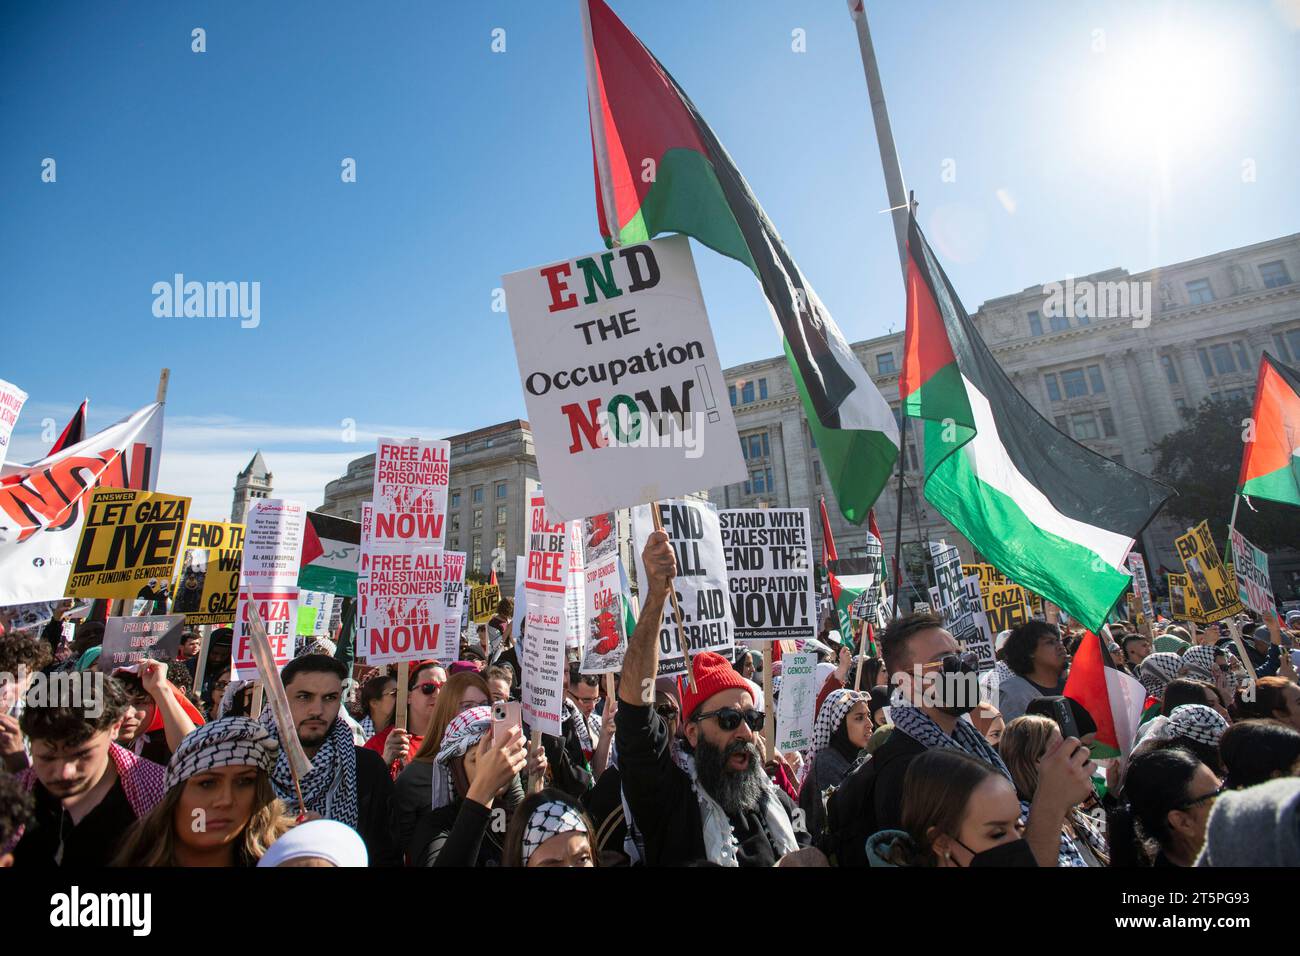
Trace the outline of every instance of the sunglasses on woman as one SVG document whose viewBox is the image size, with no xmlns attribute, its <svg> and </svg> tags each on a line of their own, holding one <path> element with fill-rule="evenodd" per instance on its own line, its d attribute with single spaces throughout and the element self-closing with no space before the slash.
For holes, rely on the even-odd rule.
<svg viewBox="0 0 1300 956">
<path fill-rule="evenodd" d="M 716 718 L 720 729 L 726 732 L 735 731 L 740 725 L 742 720 L 747 724 L 751 731 L 758 731 L 763 728 L 765 716 L 761 711 L 751 708 L 742 711 L 733 707 L 724 707 L 714 711 L 698 714 L 692 719 L 695 723 L 709 718 Z"/>
<path fill-rule="evenodd" d="M 441 683 L 429 681 L 430 682 L 423 682 L 417 685 L 417 689 L 426 696 L 431 696 L 436 693 L 442 687 Z"/>
<path fill-rule="evenodd" d="M 1213 791 L 1185 802 L 1177 808 L 1185 811 L 1201 803 L 1214 800 L 1220 795 L 1227 790 L 1226 785 L 1221 785 Z"/>
</svg>

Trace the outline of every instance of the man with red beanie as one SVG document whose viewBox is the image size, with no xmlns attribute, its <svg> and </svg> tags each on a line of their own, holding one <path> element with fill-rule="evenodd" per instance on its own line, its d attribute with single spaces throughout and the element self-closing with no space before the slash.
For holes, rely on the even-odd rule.
<svg viewBox="0 0 1300 956">
<path fill-rule="evenodd" d="M 652 866 L 673 866 L 705 861 L 725 866 L 772 866 L 786 854 L 810 843 L 806 829 L 793 825 L 797 814 L 790 798 L 772 784 L 765 772 L 755 740 L 765 716 L 756 710 L 749 683 L 720 655 L 706 651 L 692 656 L 695 689 L 683 680 L 681 707 L 682 733 L 688 746 L 674 758 L 665 721 L 653 707 L 661 627 L 666 599 L 677 570 L 675 555 L 665 533 L 657 531 L 649 536 L 643 553 L 642 610 L 626 652 L 619 691 L 615 744 L 625 800 L 645 844 L 645 864 Z"/>
</svg>

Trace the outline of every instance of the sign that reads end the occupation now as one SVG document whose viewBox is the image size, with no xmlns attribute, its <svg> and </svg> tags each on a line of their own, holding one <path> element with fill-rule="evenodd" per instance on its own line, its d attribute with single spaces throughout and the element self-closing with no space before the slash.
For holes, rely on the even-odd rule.
<svg viewBox="0 0 1300 956">
<path fill-rule="evenodd" d="M 547 506 L 557 519 L 574 519 L 745 480 L 745 470 L 724 379 L 687 238 L 674 236 L 512 273 L 503 279 L 525 400 L 536 445 L 540 477 L 547 490 Z"/>
</svg>

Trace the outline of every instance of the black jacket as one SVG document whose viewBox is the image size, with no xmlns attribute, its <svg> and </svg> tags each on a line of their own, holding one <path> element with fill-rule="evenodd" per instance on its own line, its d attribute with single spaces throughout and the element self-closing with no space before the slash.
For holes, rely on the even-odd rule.
<svg viewBox="0 0 1300 956">
<path fill-rule="evenodd" d="M 356 752 L 358 819 L 356 828 L 366 844 L 370 866 L 402 866 L 402 859 L 393 838 L 392 827 L 392 812 L 394 784 L 380 754 L 358 746 Z"/>
<path fill-rule="evenodd" d="M 821 845 L 824 852 L 839 866 L 868 866 L 866 839 L 878 831 L 900 828 L 901 818 L 902 784 L 907 767 L 914 758 L 925 751 L 925 746 L 896 729 L 874 754 L 846 777 L 827 803 L 826 828 Z"/>
<path fill-rule="evenodd" d="M 665 722 L 651 707 L 620 701 L 615 718 L 618 765 L 622 778 L 624 796 L 645 842 L 646 866 L 686 865 L 706 859 L 699 803 L 687 774 L 672 760 Z M 739 845 L 737 855 L 741 866 L 766 866 L 776 863 L 775 853 L 756 812 L 729 818 Z M 778 788 L 777 799 L 791 820 L 795 818 L 793 802 Z M 810 844 L 807 830 L 798 827 L 794 832 L 800 848 Z"/>
</svg>

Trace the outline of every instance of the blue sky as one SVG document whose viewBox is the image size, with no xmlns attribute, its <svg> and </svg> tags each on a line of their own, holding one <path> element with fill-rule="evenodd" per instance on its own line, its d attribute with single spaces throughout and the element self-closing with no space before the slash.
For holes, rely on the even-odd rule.
<svg viewBox="0 0 1300 956">
<path fill-rule="evenodd" d="M 0 271 L 3 282 L 0 376 L 29 391 L 10 460 L 39 456 L 43 418 L 62 422 L 86 394 L 95 429 L 152 400 L 159 367 L 172 368 L 161 488 L 194 496 L 198 515 L 225 513 L 235 472 L 261 447 L 282 493 L 319 505 L 324 482 L 371 448 L 375 433 L 445 435 L 525 415 L 506 315 L 490 309 L 502 273 L 598 249 L 578 7 L 575 2 L 484 3 L 9 3 L 0 8 Z M 1120 266 L 1136 271 L 1290 233 L 1300 224 L 1298 0 L 1148 2 L 878 1 L 868 7 L 905 176 L 921 202 L 921 219 L 967 306 L 1060 277 Z M 901 328 L 904 301 L 855 35 L 843 2 L 614 2 L 613 7 L 685 87 L 745 175 L 850 341 Z M 743 267 L 696 246 L 696 260 L 724 365 L 775 355 L 780 345 L 753 279 Z M 155 318 L 151 286 L 180 272 L 192 280 L 261 282 L 261 325 L 243 330 L 235 319 Z M 343 158 L 357 160 L 357 183 L 340 182 Z M 192 28 L 207 30 L 207 53 L 191 52 Z M 57 183 L 40 182 L 44 158 L 57 160 Z M 342 442 L 342 420 L 356 420 L 357 441 Z M 493 29 L 505 29 L 505 53 L 491 52 Z M 793 31 L 802 29 L 807 51 L 792 51 Z"/>
</svg>

